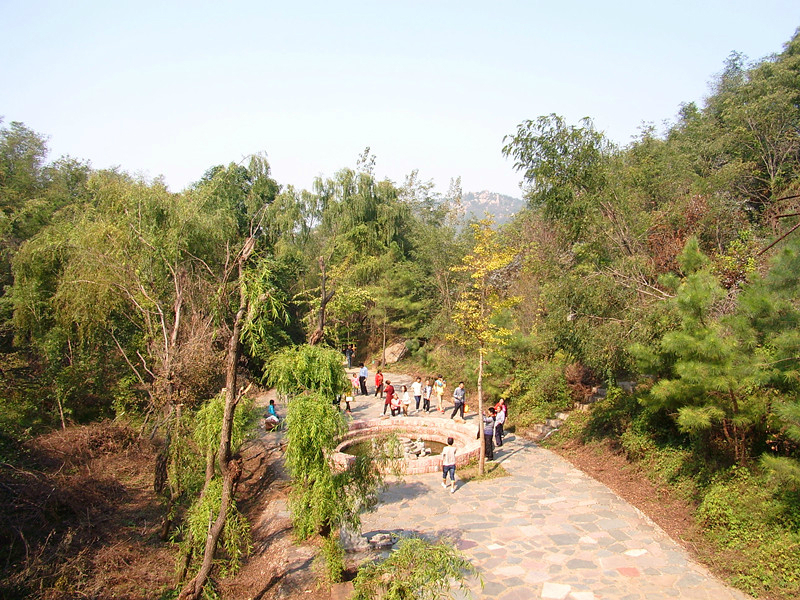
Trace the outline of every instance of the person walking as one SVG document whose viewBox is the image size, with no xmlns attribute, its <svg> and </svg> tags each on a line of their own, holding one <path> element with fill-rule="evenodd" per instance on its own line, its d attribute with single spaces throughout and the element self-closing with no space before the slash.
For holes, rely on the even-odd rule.
<svg viewBox="0 0 800 600">
<path fill-rule="evenodd" d="M 381 399 L 383 397 L 383 393 L 384 387 L 383 388 L 384 377 L 381 370 L 378 369 L 375 376 L 375 392 L 374 396 L 377 397 L 380 395 Z"/>
<path fill-rule="evenodd" d="M 431 384 L 430 378 L 426 378 L 425 383 L 423 390 L 423 409 L 426 413 L 430 411 L 430 406 L 431 396 L 433 393 L 433 388 Z"/>
<path fill-rule="evenodd" d="M 487 460 L 494 460 L 493 451 L 493 438 L 495 422 L 495 416 L 496 412 L 493 406 L 488 409 L 489 410 L 484 411 L 483 421 L 484 425 L 484 442 L 485 456 Z"/>
<path fill-rule="evenodd" d="M 436 397 L 437 405 L 437 410 L 441 413 L 445 412 L 444 411 L 442 400 L 443 399 L 444 391 L 446 387 L 446 383 L 442 375 L 440 374 L 435 381 L 433 385 L 433 390 Z"/>
<path fill-rule="evenodd" d="M 495 444 L 498 448 L 503 446 L 502 436 L 503 438 L 503 430 L 506 417 L 506 410 L 495 410 L 495 425 L 494 430 Z M 500 400 L 503 402 L 503 399 Z"/>
<path fill-rule="evenodd" d="M 352 344 L 346 347 L 344 351 L 345 357 L 346 357 L 347 365 L 348 368 L 352 368 L 352 361 L 354 354 L 354 350 Z"/>
<path fill-rule="evenodd" d="M 454 408 L 452 412 L 450 417 L 451 419 L 455 417 L 456 413 L 460 411 L 460 416 L 463 421 L 464 417 L 465 392 L 464 382 L 462 380 L 454 390 L 453 394 L 454 404 Z"/>
<path fill-rule="evenodd" d="M 420 408 L 420 404 L 422 397 L 422 388 L 421 377 L 417 376 L 415 380 L 411 385 L 412 389 L 413 396 L 415 401 L 415 411 L 418 412 Z"/>
<path fill-rule="evenodd" d="M 391 408 L 392 404 L 391 404 L 394 394 L 395 396 L 394 388 L 389 380 L 384 381 L 386 385 L 385 390 L 384 407 L 383 413 L 385 416 L 387 408 Z"/>
<path fill-rule="evenodd" d="M 451 493 L 455 493 L 455 480 L 456 458 L 456 450 L 454 446 L 454 439 L 448 436 L 447 441 L 448 445 L 443 448 L 441 456 L 442 456 L 442 487 L 447 489 L 446 481 L 448 473 L 450 474 L 451 484 Z"/>
<path fill-rule="evenodd" d="M 368 394 L 366 385 L 366 381 L 368 377 L 368 370 L 363 361 L 360 365 L 359 375 L 359 379 L 361 394 L 364 395 Z"/>
</svg>

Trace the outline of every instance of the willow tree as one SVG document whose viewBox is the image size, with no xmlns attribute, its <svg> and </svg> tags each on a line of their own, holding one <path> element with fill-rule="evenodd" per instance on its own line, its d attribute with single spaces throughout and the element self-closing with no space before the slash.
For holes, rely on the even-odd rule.
<svg viewBox="0 0 800 600">
<path fill-rule="evenodd" d="M 182 600 L 197 600 L 201 595 L 212 569 L 218 542 L 228 526 L 234 500 L 234 490 L 242 471 L 241 458 L 234 453 L 233 439 L 235 411 L 250 387 L 239 386 L 238 379 L 239 362 L 242 350 L 242 338 L 246 338 L 248 333 L 262 328 L 261 323 L 279 318 L 284 314 L 281 294 L 270 282 L 269 271 L 264 269 L 258 270 L 256 275 L 248 275 L 246 264 L 255 251 L 257 227 L 252 227 L 254 232 L 246 239 L 232 264 L 231 270 L 238 289 L 239 304 L 233 319 L 228 343 L 225 363 L 226 381 L 218 448 L 216 453 L 220 490 L 216 515 L 213 522 L 209 522 L 205 542 L 202 562 L 197 573 L 185 586 L 178 597 Z M 206 480 L 202 495 L 207 493 L 215 476 L 210 464 L 211 459 L 207 459 Z"/>
<path fill-rule="evenodd" d="M 471 252 L 464 256 L 460 265 L 453 267 L 453 271 L 466 273 L 469 277 L 468 284 L 455 304 L 453 312 L 453 320 L 459 330 L 453 337 L 469 348 L 478 352 L 477 379 L 478 413 L 482 418 L 483 411 L 483 365 L 487 352 L 504 344 L 511 332 L 496 323 L 502 311 L 515 303 L 518 299 L 507 296 L 508 274 L 517 251 L 503 246 L 499 240 L 491 217 L 471 225 L 475 240 Z M 483 475 L 485 463 L 485 449 L 482 443 L 480 452 L 479 473 Z M 483 437 L 483 418 L 479 422 L 479 434 Z"/>
<path fill-rule="evenodd" d="M 316 534 L 322 535 L 329 576 L 334 581 L 340 579 L 342 570 L 341 551 L 337 535 L 341 527 L 357 528 L 360 523 L 360 510 L 375 505 L 382 478 L 380 470 L 381 463 L 370 456 L 359 456 L 348 469 L 340 469 L 331 464 L 330 456 L 340 438 L 347 430 L 346 422 L 334 403 L 336 397 L 350 388 L 342 364 L 340 352 L 319 346 L 301 345 L 277 353 L 268 365 L 268 385 L 275 386 L 278 392 L 288 396 L 286 463 L 292 479 L 292 488 L 289 498 L 294 530 L 299 539 L 305 539 Z"/>
<path fill-rule="evenodd" d="M 200 347 L 213 355 L 214 299 L 226 258 L 226 248 L 236 242 L 236 221 L 216 204 L 210 189 L 172 195 L 160 182 L 149 182 L 114 172 L 93 173 L 88 183 L 89 202 L 79 211 L 66 211 L 24 245 L 14 259 L 14 318 L 19 338 L 27 338 L 34 346 L 49 350 L 51 363 L 72 365 L 82 356 L 108 361 L 115 353 L 136 380 L 136 388 L 149 394 L 149 411 L 169 413 L 177 402 L 189 403 L 213 393 L 214 377 L 203 377 L 202 389 L 197 389 L 197 365 L 208 363 L 193 353 Z M 105 355 L 95 358 L 91 353 L 97 345 L 105 349 Z"/>
</svg>

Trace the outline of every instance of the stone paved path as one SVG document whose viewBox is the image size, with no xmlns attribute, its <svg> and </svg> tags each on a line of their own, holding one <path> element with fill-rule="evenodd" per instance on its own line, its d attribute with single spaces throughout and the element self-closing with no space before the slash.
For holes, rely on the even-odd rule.
<svg viewBox="0 0 800 600">
<path fill-rule="evenodd" d="M 684 550 L 635 508 L 555 454 L 511 434 L 495 455 L 511 476 L 477 483 L 458 482 L 454 495 L 442 488 L 440 474 L 410 476 L 389 486 L 377 511 L 363 516 L 362 531 L 367 536 L 379 532 L 451 538 L 480 571 L 484 582 L 483 590 L 477 580 L 471 582 L 472 597 L 502 600 L 656 600 L 673 598 L 691 600 L 745 600 L 750 597 L 728 587 L 688 557 Z M 354 418 L 378 417 L 383 407 L 380 399 L 360 399 L 354 403 Z M 458 591 L 456 598 L 469 597 Z M 401 384 L 409 379 L 396 377 Z"/>
</svg>

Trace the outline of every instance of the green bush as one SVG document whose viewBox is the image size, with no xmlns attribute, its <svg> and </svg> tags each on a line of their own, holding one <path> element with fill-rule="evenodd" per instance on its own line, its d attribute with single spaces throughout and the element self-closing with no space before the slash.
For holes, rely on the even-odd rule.
<svg viewBox="0 0 800 600">
<path fill-rule="evenodd" d="M 630 426 L 633 420 L 642 410 L 635 396 L 627 393 L 616 387 L 609 387 L 605 397 L 595 403 L 592 408 L 586 430 L 586 436 L 590 439 L 621 436 Z"/>
<path fill-rule="evenodd" d="M 620 442 L 621 446 L 624 451 L 627 458 L 632 461 L 638 461 L 643 459 L 655 450 L 655 444 L 651 438 L 646 434 L 627 429 L 620 435 Z"/>
<path fill-rule="evenodd" d="M 787 526 L 787 516 L 790 523 L 792 510 L 788 511 L 783 493 L 772 486 L 766 478 L 743 467 L 734 467 L 718 474 L 708 488 L 697 512 L 697 520 L 708 532 L 710 538 L 730 562 L 736 574 L 732 578 L 732 583 L 757 596 L 779 591 L 785 597 L 798 597 L 800 593 L 800 562 L 797 558 L 800 547 L 800 532 Z"/>
<path fill-rule="evenodd" d="M 434 543 L 420 538 L 408 538 L 401 541 L 387 559 L 382 562 L 367 563 L 360 568 L 354 582 L 354 591 L 353 600 L 433 600 L 444 597 L 451 597 L 449 592 L 453 582 L 466 589 L 465 576 L 476 575 L 477 571 L 452 544 L 443 540 Z"/>
<path fill-rule="evenodd" d="M 317 567 L 324 571 L 326 580 L 332 583 L 337 583 L 341 581 L 345 568 L 345 557 L 344 550 L 336 536 L 322 537 L 322 563 Z"/>
<path fill-rule="evenodd" d="M 516 425 L 524 427 L 544 422 L 547 418 L 552 418 L 556 412 L 565 410 L 572 406 L 573 402 L 564 372 L 565 365 L 563 360 L 540 361 L 531 368 L 518 370 L 511 385 L 506 389 L 505 394 L 509 401 L 509 409 L 511 413 L 511 418 Z"/>
</svg>

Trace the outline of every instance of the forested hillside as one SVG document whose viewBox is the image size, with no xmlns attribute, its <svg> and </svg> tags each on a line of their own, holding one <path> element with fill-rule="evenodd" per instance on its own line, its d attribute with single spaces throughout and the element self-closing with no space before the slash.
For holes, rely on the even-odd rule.
<svg viewBox="0 0 800 600">
<path fill-rule="evenodd" d="M 354 165 L 315 182 L 312 190 L 298 190 L 274 180 L 264 156 L 211 167 L 181 193 L 121 170 L 98 170 L 70 156 L 49 161 L 45 136 L 14 120 L 0 126 L 0 279 L 0 370 L 4 392 L 0 418 L 4 510 L 0 538 L 9 549 L 6 578 L 28 594 L 57 585 L 45 573 L 26 583 L 19 576 L 30 550 L 58 529 L 58 509 L 48 530 L 19 497 L 31 457 L 22 445 L 52 430 L 114 418 L 156 442 L 156 485 L 166 511 L 164 540 L 179 509 L 209 485 L 202 472 L 214 444 L 188 434 L 216 413 L 208 407 L 237 371 L 237 390 L 266 381 L 272 356 L 285 347 L 306 343 L 334 347 L 356 343 L 358 360 L 380 361 L 383 343 L 404 340 L 416 365 L 476 384 L 481 364 L 485 394 L 509 398 L 511 420 L 520 430 L 567 408 L 601 384 L 610 390 L 577 436 L 609 438 L 633 460 L 652 460 L 665 483 L 673 484 L 698 507 L 696 516 L 722 552 L 738 558 L 730 579 L 756 595 L 787 598 L 800 594 L 800 332 L 800 59 L 800 34 L 778 54 L 753 63 L 731 54 L 704 104 L 682 104 L 677 120 L 662 131 L 648 125 L 629 146 L 618 147 L 589 119 L 570 124 L 555 113 L 531 119 L 508 133 L 503 150 L 523 178 L 527 206 L 492 237 L 508 260 L 479 281 L 476 262 L 492 223 L 466 224 L 459 212 L 460 182 L 440 196 L 413 172 L 402 185 L 375 176 L 375 158 L 367 150 Z M 495 333 L 471 345 L 464 301 L 477 288 L 495 299 L 485 325 Z M 197 467 L 197 478 L 181 475 L 177 453 Z M 631 396 L 615 387 L 623 379 L 639 383 Z"/>
</svg>

